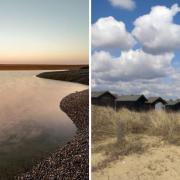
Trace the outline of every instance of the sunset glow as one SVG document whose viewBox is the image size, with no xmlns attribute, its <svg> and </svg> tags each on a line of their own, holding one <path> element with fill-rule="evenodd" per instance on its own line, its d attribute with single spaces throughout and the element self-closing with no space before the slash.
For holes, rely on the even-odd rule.
<svg viewBox="0 0 180 180">
<path fill-rule="evenodd" d="M 0 64 L 16 63 L 41 64 L 83 64 L 88 63 L 88 1 L 80 0 L 75 1 L 65 0 L 33 0 L 29 1 L 19 0 L 0 0 Z"/>
</svg>

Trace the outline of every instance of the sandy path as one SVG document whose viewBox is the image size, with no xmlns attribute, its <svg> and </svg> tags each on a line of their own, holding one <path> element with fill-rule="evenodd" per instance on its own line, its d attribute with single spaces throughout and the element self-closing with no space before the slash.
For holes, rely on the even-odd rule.
<svg viewBox="0 0 180 180">
<path fill-rule="evenodd" d="M 180 148 L 177 146 L 164 144 L 158 147 L 150 148 L 149 150 L 142 154 L 132 154 L 110 163 L 109 166 L 102 170 L 96 171 L 92 173 L 92 179 L 95 180 L 180 180 Z M 107 158 L 102 154 L 104 153 L 93 153 L 92 158 L 94 159 L 93 162 L 93 166 L 96 166 L 99 161 L 100 163 L 103 159 Z"/>
</svg>

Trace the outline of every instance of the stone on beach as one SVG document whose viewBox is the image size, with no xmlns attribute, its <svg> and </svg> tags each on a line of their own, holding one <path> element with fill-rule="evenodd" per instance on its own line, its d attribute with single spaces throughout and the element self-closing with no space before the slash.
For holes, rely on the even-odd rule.
<svg viewBox="0 0 180 180">
<path fill-rule="evenodd" d="M 25 180 L 23 179 L 32 180 L 89 180 L 89 134 L 88 130 L 89 126 L 89 94 L 88 90 L 84 90 L 84 91 L 73 93 L 64 98 L 63 99 L 60 104 L 61 109 L 70 117 L 78 129 L 77 133 L 73 139 L 64 146 L 59 148 L 56 152 L 52 153 L 48 158 L 38 164 L 29 172 L 23 174 L 15 178 L 18 180 Z"/>
</svg>

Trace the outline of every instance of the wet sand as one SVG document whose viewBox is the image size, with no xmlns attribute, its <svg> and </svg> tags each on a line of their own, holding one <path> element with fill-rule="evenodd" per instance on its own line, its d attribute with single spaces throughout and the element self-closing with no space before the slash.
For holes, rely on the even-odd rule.
<svg viewBox="0 0 180 180">
<path fill-rule="evenodd" d="M 64 180 L 71 180 L 75 179 L 84 180 L 89 180 L 89 135 L 88 131 L 89 123 L 89 94 L 88 90 L 79 92 L 73 93 L 67 96 L 61 101 L 60 106 L 63 111 L 69 116 L 78 128 L 76 135 L 73 139 L 64 146 L 59 148 L 56 152 L 52 153 L 48 158 L 38 164 L 34 167 L 30 171 L 15 178 L 19 180 L 25 179 L 34 180 L 43 180 L 41 179 L 53 180 L 57 179 Z"/>
</svg>

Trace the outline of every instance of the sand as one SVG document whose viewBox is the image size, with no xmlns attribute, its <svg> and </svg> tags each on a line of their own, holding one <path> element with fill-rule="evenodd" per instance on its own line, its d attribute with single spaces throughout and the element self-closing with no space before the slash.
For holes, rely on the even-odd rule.
<svg viewBox="0 0 180 180">
<path fill-rule="evenodd" d="M 136 153 L 121 157 L 120 155 L 115 161 L 109 162 L 108 166 L 102 169 L 93 171 L 92 176 L 92 180 L 180 180 L 180 150 L 179 146 L 168 144 L 161 140 L 156 137 L 150 137 L 146 136 L 143 141 L 147 143 L 151 146 L 146 151 L 141 154 Z M 100 163 L 107 158 L 102 149 L 101 151 L 96 152 L 94 151 L 92 155 L 92 166 L 95 167 Z M 109 139 L 94 144 L 92 149 L 96 149 L 99 147 L 113 142 L 116 139 Z"/>
</svg>

